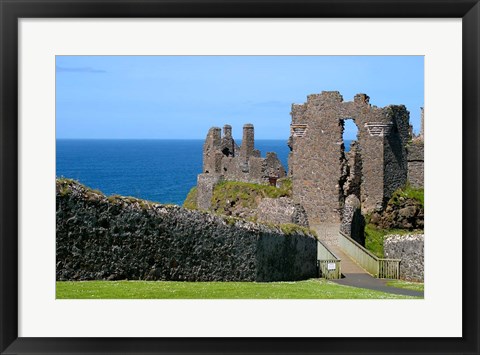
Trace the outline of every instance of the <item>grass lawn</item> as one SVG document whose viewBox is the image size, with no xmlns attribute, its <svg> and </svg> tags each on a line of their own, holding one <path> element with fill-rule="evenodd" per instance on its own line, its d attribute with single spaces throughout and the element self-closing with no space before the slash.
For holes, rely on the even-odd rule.
<svg viewBox="0 0 480 355">
<path fill-rule="evenodd" d="M 414 297 L 398 295 L 340 285 L 323 279 L 311 279 L 306 281 L 261 283 L 251 282 L 195 282 L 151 281 L 94 281 L 56 282 L 56 299 L 63 299 L 405 299 Z"/>
<path fill-rule="evenodd" d="M 387 286 L 417 291 L 424 291 L 424 283 L 416 282 L 411 282 L 400 280 L 391 280 L 386 283 Z"/>
</svg>

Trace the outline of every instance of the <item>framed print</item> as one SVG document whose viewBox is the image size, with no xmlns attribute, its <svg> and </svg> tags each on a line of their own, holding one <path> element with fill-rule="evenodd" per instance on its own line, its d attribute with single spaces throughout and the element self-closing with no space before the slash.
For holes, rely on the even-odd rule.
<svg viewBox="0 0 480 355">
<path fill-rule="evenodd" d="M 1 186 L 1 315 L 0 352 L 5 354 L 42 353 L 428 353 L 440 347 L 444 353 L 478 354 L 478 100 L 479 6 L 477 1 L 307 1 L 299 2 L 165 1 L 6 1 L 1 1 Z"/>
</svg>

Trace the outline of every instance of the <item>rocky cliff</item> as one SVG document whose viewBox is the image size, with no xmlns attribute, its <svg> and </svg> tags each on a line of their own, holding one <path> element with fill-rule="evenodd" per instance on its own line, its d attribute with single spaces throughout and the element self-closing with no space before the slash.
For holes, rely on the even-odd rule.
<svg viewBox="0 0 480 355">
<path fill-rule="evenodd" d="M 316 239 L 303 228 L 280 228 L 224 217 L 215 216 L 205 212 L 193 211 L 177 206 L 167 206 L 133 198 L 118 196 L 107 197 L 100 192 L 92 190 L 72 180 L 58 179 L 56 183 L 56 280 L 114 280 L 121 279 L 154 280 L 217 281 L 268 281 L 305 279 L 316 276 Z"/>
</svg>

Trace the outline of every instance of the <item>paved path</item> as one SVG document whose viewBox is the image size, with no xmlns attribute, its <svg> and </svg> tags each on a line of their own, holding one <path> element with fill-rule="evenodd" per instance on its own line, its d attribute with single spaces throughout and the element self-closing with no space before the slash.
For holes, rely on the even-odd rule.
<svg viewBox="0 0 480 355">
<path fill-rule="evenodd" d="M 362 268 L 337 246 L 329 246 L 336 256 L 341 259 L 341 268 L 342 274 L 346 277 L 336 280 L 330 280 L 339 284 L 356 287 L 374 290 L 395 294 L 419 297 L 423 297 L 424 293 L 421 291 L 416 291 L 386 286 L 387 280 L 379 279 L 373 277 Z"/>
</svg>

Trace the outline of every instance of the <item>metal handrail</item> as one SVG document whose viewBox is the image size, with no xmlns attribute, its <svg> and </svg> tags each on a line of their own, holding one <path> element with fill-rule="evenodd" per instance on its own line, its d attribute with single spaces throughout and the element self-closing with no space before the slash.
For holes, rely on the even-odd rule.
<svg viewBox="0 0 480 355">
<path fill-rule="evenodd" d="M 399 279 L 399 265 L 402 259 L 395 259 L 379 258 L 343 232 L 339 231 L 339 236 L 343 237 L 354 248 L 349 248 L 349 245 L 342 244 L 342 239 L 339 240 L 339 244 L 346 253 L 369 273 L 378 278 L 386 278 Z M 349 251 L 349 249 L 354 249 Z"/>
<path fill-rule="evenodd" d="M 324 258 L 318 260 L 319 273 L 321 277 L 328 279 L 341 279 L 341 259 L 333 252 L 321 241 L 317 240 L 319 247 L 319 251 L 324 254 Z"/>
</svg>

